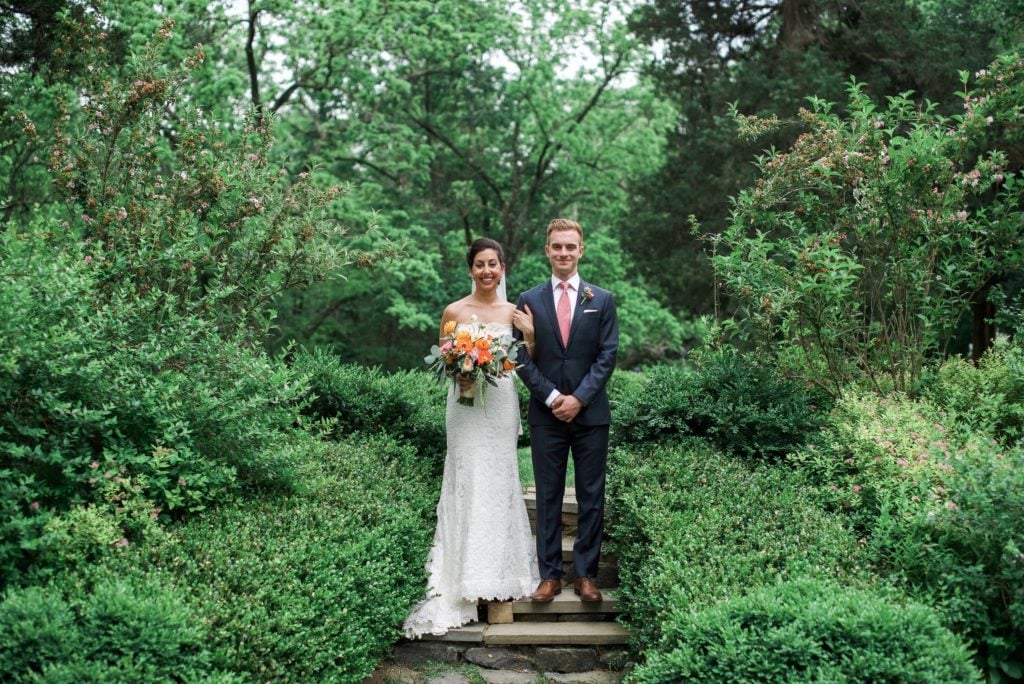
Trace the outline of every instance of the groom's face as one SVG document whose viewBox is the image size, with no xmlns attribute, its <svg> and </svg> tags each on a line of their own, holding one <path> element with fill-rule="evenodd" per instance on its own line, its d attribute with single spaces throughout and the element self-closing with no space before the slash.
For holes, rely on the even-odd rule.
<svg viewBox="0 0 1024 684">
<path fill-rule="evenodd" d="M 551 265 L 553 275 L 561 280 L 566 280 L 576 273 L 579 260 L 583 253 L 584 249 L 579 233 L 573 230 L 560 230 L 550 232 L 545 251 Z"/>
</svg>

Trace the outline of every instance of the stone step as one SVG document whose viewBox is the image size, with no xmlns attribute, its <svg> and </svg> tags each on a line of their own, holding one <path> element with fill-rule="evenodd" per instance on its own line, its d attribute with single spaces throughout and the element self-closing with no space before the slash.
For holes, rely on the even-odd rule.
<svg viewBox="0 0 1024 684">
<path fill-rule="evenodd" d="M 563 515 L 568 514 L 576 515 L 579 511 L 579 508 L 574 488 L 567 487 L 564 494 L 562 511 Z M 537 503 L 536 491 L 535 487 L 528 487 L 524 495 L 524 500 L 526 504 L 528 511 L 536 511 Z"/>
<path fill-rule="evenodd" d="M 562 541 L 562 553 L 563 561 L 571 563 L 573 560 L 573 555 L 574 537 L 568 536 L 563 536 Z M 617 564 L 617 560 L 607 549 L 603 544 L 602 546 L 600 562 L 603 563 Z"/>
<path fill-rule="evenodd" d="M 525 599 L 516 600 L 511 602 L 512 613 L 518 620 L 518 616 L 530 614 L 574 614 L 597 613 L 618 613 L 618 600 L 613 590 L 602 590 L 603 600 L 599 602 L 582 602 L 569 586 L 565 588 L 561 594 L 555 596 L 554 600 L 549 603 L 540 603 Z"/>
<path fill-rule="evenodd" d="M 484 631 L 484 645 L 613 645 L 626 644 L 630 636 L 628 630 L 615 622 L 581 622 L 561 621 L 557 622 L 519 622 L 508 624 L 489 625 Z"/>
<path fill-rule="evenodd" d="M 527 621 L 504 624 L 490 624 L 479 622 L 450 630 L 444 636 L 424 635 L 421 642 L 441 642 L 453 644 L 514 645 L 585 645 L 594 646 L 627 644 L 629 633 L 621 624 L 610 621 L 584 621 L 560 620 L 556 621 Z"/>
<path fill-rule="evenodd" d="M 480 644 L 484 643 L 484 631 L 489 625 L 484 622 L 474 622 L 461 627 L 449 630 L 446 634 L 440 635 L 424 635 L 420 638 L 424 641 L 436 641 Z"/>
</svg>

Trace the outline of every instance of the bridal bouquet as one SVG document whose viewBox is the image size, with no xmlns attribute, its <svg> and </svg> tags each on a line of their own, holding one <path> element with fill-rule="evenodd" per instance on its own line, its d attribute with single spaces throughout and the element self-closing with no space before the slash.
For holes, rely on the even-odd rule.
<svg viewBox="0 0 1024 684">
<path fill-rule="evenodd" d="M 464 390 L 460 388 L 458 404 L 473 406 L 476 386 L 481 385 L 481 401 L 486 384 L 497 385 L 495 379 L 507 376 L 517 368 L 515 359 L 522 342 L 513 340 L 511 335 L 495 336 L 486 332 L 481 324 L 477 323 L 475 315 L 469 328 L 458 329 L 456 321 L 447 321 L 443 328 L 444 335 L 440 345 L 433 345 L 424 360 L 436 374 L 439 382 L 443 382 L 449 377 L 457 388 L 459 377 L 474 380 L 474 387 Z M 485 384 L 480 383 L 481 378 Z"/>
</svg>

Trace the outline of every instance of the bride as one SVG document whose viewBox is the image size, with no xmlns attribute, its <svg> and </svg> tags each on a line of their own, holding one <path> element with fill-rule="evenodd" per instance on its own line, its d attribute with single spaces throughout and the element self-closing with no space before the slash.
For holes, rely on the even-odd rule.
<svg viewBox="0 0 1024 684">
<path fill-rule="evenodd" d="M 428 587 L 425 598 L 404 621 L 403 630 L 409 639 L 427 634 L 438 635 L 477 619 L 477 599 L 504 600 L 528 596 L 539 581 L 536 551 L 522 494 L 517 461 L 517 444 L 520 425 L 519 405 L 514 374 L 497 380 L 497 386 L 486 387 L 486 399 L 469 406 L 458 404 L 456 387 L 448 393 L 446 412 L 447 449 L 433 545 L 427 561 Z M 511 339 L 515 305 L 506 301 L 504 290 L 505 257 L 500 243 L 483 237 L 472 243 L 466 257 L 474 287 L 471 295 L 447 305 L 441 320 L 442 335 L 446 321 L 456 321 L 461 328 L 479 320 L 488 332 Z"/>
</svg>

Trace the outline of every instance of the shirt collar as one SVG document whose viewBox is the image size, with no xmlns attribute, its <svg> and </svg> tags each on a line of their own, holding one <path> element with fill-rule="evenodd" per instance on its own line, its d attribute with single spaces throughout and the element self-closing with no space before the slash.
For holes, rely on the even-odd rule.
<svg viewBox="0 0 1024 684">
<path fill-rule="evenodd" d="M 581 279 L 577 271 L 572 277 L 570 277 L 567 281 L 575 292 L 579 292 Z M 551 280 L 552 289 L 557 290 L 562 281 L 556 277 L 552 275 Z"/>
</svg>

